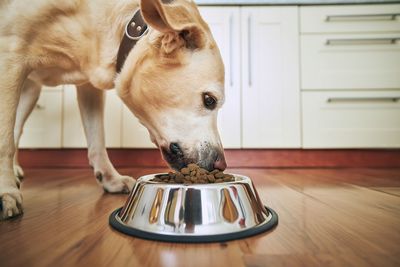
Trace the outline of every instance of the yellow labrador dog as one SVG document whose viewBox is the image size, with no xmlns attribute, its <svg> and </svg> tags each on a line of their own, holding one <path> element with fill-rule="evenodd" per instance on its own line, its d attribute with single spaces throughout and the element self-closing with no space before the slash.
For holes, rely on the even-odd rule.
<svg viewBox="0 0 400 267">
<path fill-rule="evenodd" d="M 171 167 L 179 169 L 192 161 L 209 170 L 214 168 L 225 169 L 226 165 L 217 127 L 217 112 L 224 101 L 224 68 L 218 48 L 207 25 L 201 17 L 195 4 L 189 0 L 75 0 L 1 0 L 0 5 L 0 207 L 0 218 L 5 219 L 22 213 L 22 197 L 19 187 L 19 177 L 24 176 L 17 159 L 17 149 L 23 126 L 38 98 L 42 85 L 75 84 L 77 88 L 79 105 L 88 145 L 88 157 L 95 174 L 105 190 L 109 192 L 122 192 L 131 190 L 135 181 L 130 177 L 120 175 L 111 164 L 105 148 L 103 122 L 104 90 L 115 88 L 123 101 L 148 130 L 151 138 Z M 145 34 L 128 53 L 120 70 L 116 71 L 117 54 L 129 23 L 134 13 L 139 8 L 148 28 Z"/>
</svg>

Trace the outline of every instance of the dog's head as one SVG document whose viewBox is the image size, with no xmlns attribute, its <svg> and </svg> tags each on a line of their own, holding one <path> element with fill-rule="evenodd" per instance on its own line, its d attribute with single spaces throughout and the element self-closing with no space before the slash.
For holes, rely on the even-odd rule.
<svg viewBox="0 0 400 267">
<path fill-rule="evenodd" d="M 141 0 L 141 7 L 142 15 L 150 27 L 149 33 L 138 42 L 127 58 L 120 74 L 117 78 L 116 85 L 118 92 L 124 102 L 148 130 L 153 143 L 159 148 L 164 158 L 172 168 L 179 169 L 192 162 L 208 170 L 216 168 L 224 170 L 226 166 L 224 155 L 217 127 L 217 113 L 224 101 L 224 66 L 218 48 L 207 24 L 203 21 L 195 4 L 188 0 Z"/>
</svg>

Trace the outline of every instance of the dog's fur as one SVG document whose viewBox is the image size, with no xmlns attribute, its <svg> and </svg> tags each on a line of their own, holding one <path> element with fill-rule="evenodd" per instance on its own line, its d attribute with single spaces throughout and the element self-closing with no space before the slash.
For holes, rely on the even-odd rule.
<svg viewBox="0 0 400 267">
<path fill-rule="evenodd" d="M 111 164 L 105 148 L 103 122 L 104 90 L 116 88 L 121 99 L 148 129 L 152 140 L 161 151 L 166 161 L 174 168 L 179 168 L 190 162 L 195 162 L 208 169 L 215 167 L 224 169 L 226 165 L 217 129 L 217 111 L 224 101 L 224 69 L 219 51 L 207 25 L 202 19 L 195 4 L 188 0 L 141 0 L 87 0 L 35 0 L 31 1 L 17 0 L 3 0 L 0 4 L 0 16 L 2 21 L 0 28 L 0 219 L 8 218 L 22 213 L 22 197 L 17 176 L 22 177 L 24 173 L 18 163 L 17 150 L 24 123 L 38 99 L 42 85 L 75 84 L 77 88 L 79 105 L 88 145 L 88 158 L 97 178 L 107 192 L 124 192 L 132 189 L 135 181 L 130 177 L 120 175 Z M 150 26 L 150 32 L 141 39 L 129 54 L 120 74 L 115 71 L 116 57 L 125 26 L 139 5 L 145 20 Z M 211 95 L 219 101 L 217 107 L 211 110 L 205 107 L 203 101 L 204 94 Z M 177 143 L 180 149 L 177 154 L 171 153 L 170 143 Z"/>
</svg>

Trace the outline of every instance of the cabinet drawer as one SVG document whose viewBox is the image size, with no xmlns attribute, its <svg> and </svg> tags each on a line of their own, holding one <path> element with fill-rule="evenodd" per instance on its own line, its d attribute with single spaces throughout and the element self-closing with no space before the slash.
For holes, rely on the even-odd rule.
<svg viewBox="0 0 400 267">
<path fill-rule="evenodd" d="M 302 89 L 378 89 L 382 88 L 389 89 L 400 89 L 400 33 L 384 34 L 357 34 L 345 35 L 341 34 L 317 35 L 303 35 L 301 38 L 301 58 L 302 80 Z"/>
<path fill-rule="evenodd" d="M 301 23 L 301 33 L 337 33 L 360 32 L 389 32 L 400 31 L 400 4 L 395 4 L 393 5 L 369 5 L 337 6 L 325 6 L 303 7 L 300 9 Z"/>
<path fill-rule="evenodd" d="M 42 89 L 40 97 L 34 109 L 28 118 L 24 127 L 20 142 L 20 148 L 61 148 L 62 108 L 62 95 L 61 86 L 53 89 L 49 88 Z"/>
<path fill-rule="evenodd" d="M 396 91 L 364 91 L 360 92 L 302 92 L 303 121 L 303 146 L 306 148 L 396 148 L 400 147 L 400 92 Z"/>
</svg>

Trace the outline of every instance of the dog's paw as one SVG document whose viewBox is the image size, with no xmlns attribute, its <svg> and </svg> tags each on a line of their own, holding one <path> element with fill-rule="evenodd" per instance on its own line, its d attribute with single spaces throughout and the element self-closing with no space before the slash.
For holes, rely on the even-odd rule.
<svg viewBox="0 0 400 267">
<path fill-rule="evenodd" d="M 22 195 L 19 189 L 9 186 L 5 186 L 1 188 L 0 189 L 0 220 L 3 220 L 11 218 L 16 216 L 22 214 L 23 210 L 22 205 Z"/>
<path fill-rule="evenodd" d="M 24 177 L 24 175 L 25 175 L 23 170 L 21 166 L 16 164 L 14 166 L 14 173 L 16 177 L 18 177 L 21 181 Z"/>
<path fill-rule="evenodd" d="M 116 175 L 109 177 L 104 177 L 103 173 L 98 172 L 97 174 L 96 172 L 96 178 L 100 184 L 102 184 L 104 190 L 109 193 L 130 193 L 133 188 L 136 182 L 136 180 L 129 176 Z"/>
</svg>

